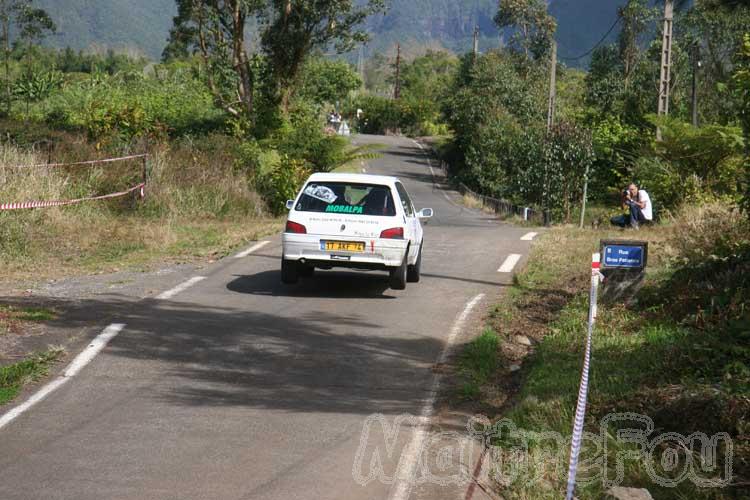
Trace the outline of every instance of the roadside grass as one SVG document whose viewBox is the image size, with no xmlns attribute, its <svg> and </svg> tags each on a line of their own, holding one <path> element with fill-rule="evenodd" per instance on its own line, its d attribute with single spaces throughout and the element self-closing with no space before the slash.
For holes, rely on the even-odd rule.
<svg viewBox="0 0 750 500">
<path fill-rule="evenodd" d="M 494 478 L 499 492 L 506 498 L 559 498 L 565 487 L 570 436 L 581 371 L 587 318 L 590 258 L 603 238 L 635 238 L 649 240 L 649 269 L 644 287 L 632 303 L 601 303 L 594 335 L 586 430 L 592 434 L 585 440 L 578 477 L 591 479 L 578 485 L 578 499 L 601 499 L 605 491 L 601 476 L 605 456 L 609 480 L 615 480 L 617 463 L 623 464 L 621 485 L 647 488 L 656 499 L 680 498 L 713 499 L 744 498 L 750 474 L 750 317 L 740 304 L 747 303 L 749 257 L 741 251 L 749 236 L 743 236 L 746 226 L 735 217 L 720 210 L 709 225 L 689 226 L 697 214 L 689 214 L 672 225 L 657 226 L 634 233 L 555 228 L 544 234 L 533 247 L 528 264 L 502 302 L 489 313 L 488 326 L 499 338 L 497 369 L 500 373 L 519 360 L 508 357 L 505 349 L 519 333 L 535 340 L 533 350 L 524 358 L 517 392 L 512 395 L 512 406 L 502 416 L 527 433 L 523 444 L 503 436 L 494 443 L 507 460 L 498 462 Z M 651 455 L 638 453 L 638 446 L 615 439 L 618 428 L 644 428 L 633 419 L 600 427 L 609 414 L 627 412 L 648 416 L 656 426 L 648 441 L 669 432 L 687 436 L 700 431 L 710 437 L 724 431 L 733 441 L 733 448 L 724 440 L 718 440 L 717 470 L 702 470 L 700 451 L 685 449 L 677 455 L 652 441 Z M 726 464 L 733 466 L 732 485 L 721 488 L 699 488 L 687 478 L 677 481 L 691 459 L 695 478 L 721 478 Z M 688 272 L 682 274 L 687 249 L 703 245 L 704 260 L 695 259 Z M 736 258 L 726 257 L 711 227 L 720 224 Z M 457 391 L 478 398 L 482 391 L 466 391 L 475 376 L 469 370 Z M 523 463 L 514 462 L 511 453 L 521 445 L 526 447 Z M 675 487 L 664 487 L 654 480 L 656 474 L 664 481 L 676 481 Z M 678 457 L 679 466 L 669 469 L 673 458 Z M 551 432 L 564 440 L 549 438 Z M 693 238 L 687 246 L 684 238 Z"/>
<path fill-rule="evenodd" d="M 47 321 L 57 318 L 57 313 L 53 309 L 38 307 L 17 307 L 0 304 L 0 335 L 11 333 L 14 329 L 19 328 L 22 322 L 38 322 Z"/>
<path fill-rule="evenodd" d="M 106 214 L 94 217 L 82 216 L 73 209 L 51 209 L 52 210 L 70 210 L 70 217 L 62 222 L 46 221 L 30 227 L 20 238 L 24 241 L 4 246 L 0 243 L 0 265 L 6 270 L 0 278 L 0 282 L 9 284 L 21 281 L 35 281 L 72 275 L 129 270 L 146 270 L 155 265 L 188 262 L 201 259 L 219 259 L 241 246 L 281 230 L 283 224 L 279 219 L 249 217 L 233 217 L 216 220 L 157 218 Z M 45 214 L 38 217 L 42 220 L 49 215 Z"/>
<path fill-rule="evenodd" d="M 0 265 L 4 270 L 0 283 L 9 284 L 82 274 L 133 269 L 147 269 L 156 264 L 222 257 L 237 247 L 282 229 L 282 221 L 268 216 L 262 200 L 252 187 L 251 179 L 236 166 L 236 160 L 225 152 L 201 151 L 182 144 L 154 150 L 149 166 L 150 174 L 145 201 L 133 198 L 84 203 L 76 206 L 0 212 Z M 32 152 L 6 145 L 0 147 L 0 197 L 1 201 L 54 200 L 111 192 L 125 187 L 130 181 L 126 174 L 136 165 L 115 165 L 112 171 L 103 168 L 83 169 L 11 168 L 10 165 L 26 165 L 45 162 Z M 84 155 L 77 151 L 70 154 Z"/>
<path fill-rule="evenodd" d="M 488 328 L 478 337 L 466 345 L 459 361 L 459 372 L 464 381 L 461 391 L 464 398 L 469 399 L 476 399 L 480 397 L 482 388 L 496 372 L 498 360 L 498 349 L 500 340 L 496 332 Z"/>
<path fill-rule="evenodd" d="M 23 361 L 13 364 L 5 366 L 0 366 L 0 405 L 4 405 L 14 399 L 25 385 L 33 382 L 47 375 L 52 364 L 60 358 L 64 351 L 58 348 L 53 348 L 46 351 L 33 354 Z"/>
</svg>

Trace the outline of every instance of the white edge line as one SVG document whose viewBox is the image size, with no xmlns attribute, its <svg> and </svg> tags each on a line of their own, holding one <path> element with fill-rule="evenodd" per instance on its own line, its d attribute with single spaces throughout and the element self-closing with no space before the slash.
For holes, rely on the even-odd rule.
<svg viewBox="0 0 750 500">
<path fill-rule="evenodd" d="M 436 176 L 432 166 L 432 159 L 429 155 L 425 157 L 433 180 L 433 184 L 435 184 L 435 180 Z M 455 204 L 448 194 L 442 189 L 440 191 L 448 202 L 452 204 Z M 424 148 L 417 140 L 411 140 L 421 149 L 424 153 Z"/>
<path fill-rule="evenodd" d="M 201 276 L 196 276 L 180 284 L 175 287 L 156 296 L 156 299 L 162 300 L 166 300 L 171 298 L 206 278 Z"/>
<path fill-rule="evenodd" d="M 262 248 L 271 242 L 269 241 L 261 241 L 256 244 L 245 250 L 235 255 L 234 258 L 238 259 L 246 257 L 252 253 Z"/>
<path fill-rule="evenodd" d="M 440 384 L 440 374 L 435 374 L 428 399 L 421 410 L 417 425 L 414 431 L 411 441 L 400 458 L 394 484 L 391 489 L 390 500 L 407 500 L 411 494 L 411 489 L 415 482 L 416 469 L 421 455 L 427 433 L 427 427 L 433 411 Z M 471 312 L 486 295 L 479 294 L 466 304 L 464 309 L 455 321 L 443 350 L 436 363 L 441 364 L 446 362 L 457 336 L 462 330 Z"/>
<path fill-rule="evenodd" d="M 531 241 L 539 234 L 536 232 L 531 232 L 529 233 L 528 233 L 522 237 L 521 236 L 521 240 L 526 241 Z"/>
<path fill-rule="evenodd" d="M 81 369 L 94 359 L 94 358 L 109 342 L 113 338 L 125 327 L 125 324 L 112 324 L 107 327 L 79 354 L 76 357 L 70 364 L 64 373 L 64 377 L 73 377 L 79 373 Z"/>
<path fill-rule="evenodd" d="M 107 327 L 91 342 L 87 348 L 75 357 L 62 375 L 42 387 L 27 400 L 9 411 L 0 417 L 0 430 L 35 405 L 43 400 L 50 394 L 56 390 L 80 372 L 80 370 L 93 360 L 96 355 L 125 327 L 125 324 L 112 324 Z"/>
<path fill-rule="evenodd" d="M 504 262 L 498 270 L 499 273 L 508 273 L 512 272 L 516 265 L 522 257 L 520 254 L 510 254 L 505 260 Z"/>
</svg>

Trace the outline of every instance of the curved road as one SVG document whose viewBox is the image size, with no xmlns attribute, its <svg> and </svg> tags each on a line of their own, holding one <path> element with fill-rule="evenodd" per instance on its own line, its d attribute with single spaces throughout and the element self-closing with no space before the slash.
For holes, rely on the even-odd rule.
<svg viewBox="0 0 750 500">
<path fill-rule="evenodd" d="M 379 414 L 392 424 L 398 415 L 427 415 L 436 384 L 434 367 L 453 336 L 475 335 L 483 309 L 513 277 L 497 270 L 509 254 L 526 254 L 530 243 L 519 238 L 529 231 L 499 223 L 486 214 L 463 208 L 453 201 L 457 195 L 436 187 L 424 152 L 409 139 L 359 136 L 356 141 L 384 144 L 383 157 L 368 162 L 367 173 L 397 175 L 405 182 L 417 208 L 434 207 L 436 215 L 426 227 L 422 281 L 402 291 L 388 290 L 385 272 L 320 271 L 293 288 L 279 284 L 280 237 L 271 237 L 267 245 L 244 258 L 228 258 L 203 271 L 205 279 L 167 300 L 145 299 L 115 308 L 111 319 L 127 326 L 74 378 L 0 431 L 0 499 L 111 499 L 347 499 L 462 498 L 467 485 L 411 487 L 408 480 L 415 467 L 410 462 L 427 432 L 418 419 L 406 419 L 400 431 L 389 437 L 377 423 Z M 102 305 L 92 300 L 88 306 L 93 312 Z M 376 453 L 382 465 L 382 478 L 378 473 Z"/>
</svg>

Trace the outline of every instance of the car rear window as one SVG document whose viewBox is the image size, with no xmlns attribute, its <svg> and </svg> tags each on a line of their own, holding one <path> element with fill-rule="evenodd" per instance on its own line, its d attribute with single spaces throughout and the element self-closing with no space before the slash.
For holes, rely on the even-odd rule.
<svg viewBox="0 0 750 500">
<path fill-rule="evenodd" d="M 396 211 L 393 196 L 391 190 L 388 186 L 368 184 L 337 182 L 311 182 L 306 185 L 295 207 L 295 211 L 312 212 L 335 213 L 357 215 L 396 216 Z"/>
</svg>

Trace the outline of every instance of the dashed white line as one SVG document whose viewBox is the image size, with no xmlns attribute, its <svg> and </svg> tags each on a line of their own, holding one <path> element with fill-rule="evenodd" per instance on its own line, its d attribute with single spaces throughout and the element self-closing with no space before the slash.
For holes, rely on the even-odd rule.
<svg viewBox="0 0 750 500">
<path fill-rule="evenodd" d="M 530 232 L 520 238 L 522 239 L 520 240 L 527 241 L 531 241 L 539 234 L 536 232 Z"/>
<path fill-rule="evenodd" d="M 520 260 L 522 256 L 519 254 L 510 254 L 505 260 L 501 266 L 498 270 L 499 273 L 511 273 L 517 264 Z"/>
<path fill-rule="evenodd" d="M 420 413 L 419 421 L 411 440 L 400 459 L 394 483 L 389 496 L 390 500 L 407 500 L 416 481 L 416 474 L 424 443 L 427 436 L 427 426 L 434 410 L 435 402 L 440 385 L 440 376 L 435 374 L 427 402 L 423 406 Z M 447 360 L 457 336 L 462 331 L 471 312 L 484 297 L 484 294 L 479 294 L 466 304 L 464 309 L 455 321 L 445 345 L 437 361 L 437 365 L 444 364 Z"/>
<path fill-rule="evenodd" d="M 201 276 L 197 276 L 191 278 L 188 280 L 175 287 L 156 296 L 156 299 L 162 300 L 166 300 L 171 298 L 206 278 Z"/>
<path fill-rule="evenodd" d="M 89 345 L 86 349 L 74 358 L 63 374 L 44 386 L 31 396 L 28 400 L 9 411 L 0 417 L 0 430 L 35 405 L 43 400 L 50 394 L 56 390 L 80 372 L 80 370 L 93 360 L 94 358 L 125 326 L 124 324 L 111 324 L 100 333 Z"/>
<path fill-rule="evenodd" d="M 246 257 L 252 253 L 262 248 L 271 242 L 269 241 L 261 241 L 247 249 L 235 255 L 234 258 L 238 259 Z"/>
</svg>

